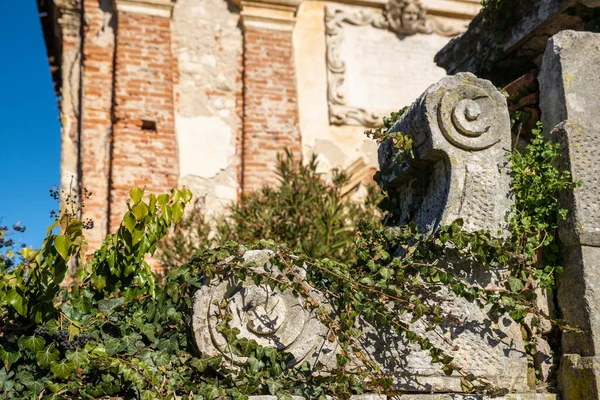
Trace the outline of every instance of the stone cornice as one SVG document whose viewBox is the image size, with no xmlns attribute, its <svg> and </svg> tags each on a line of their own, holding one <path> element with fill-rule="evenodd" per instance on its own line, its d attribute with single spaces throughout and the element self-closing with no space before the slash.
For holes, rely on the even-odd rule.
<svg viewBox="0 0 600 400">
<path fill-rule="evenodd" d="M 479 12 L 481 5 L 479 0 L 422 0 L 422 2 L 427 9 L 428 15 L 462 19 L 473 19 Z M 335 1 L 327 0 L 322 0 L 331 3 L 354 5 L 378 8 L 384 8 L 389 1 L 390 0 L 339 0 Z"/>
<path fill-rule="evenodd" d="M 114 0 L 116 10 L 119 12 L 124 12 L 133 13 L 166 18 L 171 18 L 175 0 Z"/>
<path fill-rule="evenodd" d="M 240 9 L 240 14 L 242 21 L 244 27 L 285 31 L 292 31 L 295 23 L 297 10 L 303 0 L 234 0 L 234 2 Z"/>
</svg>

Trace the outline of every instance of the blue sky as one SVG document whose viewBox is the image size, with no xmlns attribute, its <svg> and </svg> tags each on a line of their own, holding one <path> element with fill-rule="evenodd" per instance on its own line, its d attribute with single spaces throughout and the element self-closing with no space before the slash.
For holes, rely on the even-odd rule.
<svg viewBox="0 0 600 400">
<path fill-rule="evenodd" d="M 38 248 L 45 234 L 45 229 L 51 222 L 50 211 L 56 208 L 56 202 L 50 198 L 48 190 L 54 185 L 59 183 L 60 153 L 60 122 L 43 38 L 35 0 L 3 1 L 3 21 L 0 25 L 0 37 L 2 41 L 2 61 L 0 65 L 2 96 L 0 111 L 0 155 L 2 162 L 0 176 L 0 211 L 1 225 L 11 225 L 18 222 L 27 228 L 26 232 L 12 238 Z"/>
</svg>

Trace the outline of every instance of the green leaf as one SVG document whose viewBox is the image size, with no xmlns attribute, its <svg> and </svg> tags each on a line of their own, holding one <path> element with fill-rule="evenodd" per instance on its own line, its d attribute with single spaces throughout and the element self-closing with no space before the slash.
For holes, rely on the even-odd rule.
<svg viewBox="0 0 600 400">
<path fill-rule="evenodd" d="M 157 203 L 161 206 L 164 206 L 168 204 L 169 200 L 169 195 L 165 194 L 160 194 L 157 199 Z"/>
<path fill-rule="evenodd" d="M 53 374 L 55 378 L 63 379 L 67 379 L 70 375 L 75 369 L 73 364 L 69 360 L 64 360 L 59 363 L 51 363 L 50 369 Z"/>
<path fill-rule="evenodd" d="M 70 238 L 64 235 L 60 235 L 54 238 L 54 247 L 56 250 L 65 261 L 68 261 L 69 257 L 69 251 L 71 246 L 71 242 Z"/>
<path fill-rule="evenodd" d="M 389 268 L 384 267 L 380 269 L 379 272 L 383 279 L 387 280 L 388 279 L 392 277 L 394 272 L 393 270 Z"/>
<path fill-rule="evenodd" d="M 178 222 L 181 218 L 183 216 L 184 210 L 183 205 L 180 203 L 176 203 L 178 204 L 173 205 L 172 209 L 173 215 L 172 213 L 173 220 L 174 222 Z"/>
<path fill-rule="evenodd" d="M 41 336 L 35 335 L 32 336 L 23 338 L 23 343 L 26 349 L 30 351 L 33 354 L 37 353 L 43 349 L 46 343 L 44 339 Z"/>
<path fill-rule="evenodd" d="M 142 189 L 138 188 L 134 188 L 130 190 L 130 196 L 134 203 L 136 203 L 140 202 L 143 197 L 144 192 Z"/>
<path fill-rule="evenodd" d="M 123 219 L 123 223 L 127 230 L 131 233 L 132 233 L 135 228 L 137 223 L 136 219 L 130 211 L 127 211 L 124 216 Z"/>
<path fill-rule="evenodd" d="M 111 298 L 113 299 L 106 300 L 102 300 L 98 302 L 98 310 L 109 314 L 114 310 L 119 307 L 125 302 L 124 299 L 120 298 Z"/>
<path fill-rule="evenodd" d="M 106 284 L 106 277 L 94 274 L 91 278 L 91 282 L 94 287 L 100 291 L 101 291 L 105 288 Z"/>
<path fill-rule="evenodd" d="M 509 287 L 512 292 L 517 293 L 521 291 L 524 287 L 523 282 L 518 278 L 513 276 L 509 276 L 508 281 Z"/>
<path fill-rule="evenodd" d="M 141 221 L 145 219 L 148 214 L 148 206 L 143 202 L 138 202 L 132 206 L 131 210 L 133 214 L 137 221 Z"/>
<path fill-rule="evenodd" d="M 23 316 L 27 316 L 27 312 L 28 310 L 27 306 L 28 302 L 17 290 L 13 289 L 7 293 L 5 297 L 5 301 L 13 307 L 17 313 Z"/>
<path fill-rule="evenodd" d="M 42 368 L 47 368 L 52 363 L 56 362 L 59 358 L 60 355 L 58 350 L 55 349 L 53 344 L 45 349 L 37 352 L 35 357 L 38 365 Z"/>
<path fill-rule="evenodd" d="M 78 349 L 74 351 L 69 350 L 65 354 L 66 359 L 70 361 L 75 365 L 80 366 L 84 364 L 88 361 L 89 356 L 87 351 L 84 349 Z"/>
<path fill-rule="evenodd" d="M 204 372 L 208 367 L 208 359 L 204 358 L 194 358 L 188 363 L 199 372 Z"/>
<path fill-rule="evenodd" d="M 104 343 L 106 347 L 106 354 L 110 357 L 122 351 L 126 348 L 121 339 L 113 338 L 109 338 L 104 341 Z"/>
<path fill-rule="evenodd" d="M 16 375 L 16 379 L 21 383 L 26 386 L 29 390 L 36 394 L 41 392 L 45 388 L 42 382 L 34 377 L 32 373 L 27 371 L 21 371 Z"/>
<path fill-rule="evenodd" d="M 4 365 L 7 370 L 11 368 L 9 367 L 14 363 L 21 358 L 21 354 L 17 351 L 12 351 L 0 345 L 0 360 L 2 360 Z"/>
</svg>

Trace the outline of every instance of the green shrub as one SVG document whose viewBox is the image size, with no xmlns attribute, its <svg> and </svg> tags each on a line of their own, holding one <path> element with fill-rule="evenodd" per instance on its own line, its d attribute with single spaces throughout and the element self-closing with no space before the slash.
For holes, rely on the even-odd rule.
<svg viewBox="0 0 600 400">
<path fill-rule="evenodd" d="M 315 154 L 307 163 L 293 159 L 291 152 L 277 158 L 277 173 L 279 185 L 272 187 L 266 186 L 255 192 L 242 196 L 240 202 L 231 204 L 226 214 L 211 220 L 206 217 L 202 208 L 197 206 L 190 211 L 169 237 L 161 244 L 159 258 L 167 268 L 186 263 L 200 246 L 214 247 L 232 240 L 245 245 L 250 245 L 260 240 L 267 240 L 286 245 L 297 253 L 316 258 L 329 258 L 342 262 L 353 262 L 355 258 L 352 247 L 359 221 L 363 220 L 378 226 L 382 215 L 376 205 L 383 199 L 379 189 L 373 185 L 368 185 L 366 198 L 358 202 L 342 191 L 349 178 L 343 171 L 334 170 L 330 182 L 325 180 L 318 171 L 318 165 Z"/>
</svg>

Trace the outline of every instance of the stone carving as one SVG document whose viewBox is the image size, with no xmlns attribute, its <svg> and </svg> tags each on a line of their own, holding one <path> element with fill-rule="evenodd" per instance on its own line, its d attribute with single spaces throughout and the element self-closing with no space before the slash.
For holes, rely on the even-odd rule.
<svg viewBox="0 0 600 400">
<path fill-rule="evenodd" d="M 294 355 L 294 364 L 309 361 L 313 364 L 319 362 L 326 366 L 335 366 L 335 349 L 333 343 L 326 340 L 327 330 L 312 313 L 306 311 L 302 299 L 294 295 L 291 291 L 281 292 L 277 289 L 271 290 L 268 285 L 256 285 L 250 280 L 244 282 L 234 277 L 227 280 L 218 280 L 206 283 L 195 295 L 193 310 L 193 326 L 195 338 L 199 351 L 209 356 L 221 355 L 235 364 L 244 363 L 246 359 L 232 353 L 229 349 L 226 337 L 217 330 L 225 315 L 231 315 L 229 326 L 240 330 L 238 338 L 252 339 L 262 346 L 276 348 Z M 288 279 L 268 261 L 273 253 L 268 251 L 247 251 L 244 255 L 245 262 L 256 262 L 259 272 L 273 276 L 280 280 Z M 302 270 L 297 272 L 301 278 L 306 272 Z"/>
<path fill-rule="evenodd" d="M 441 35 L 454 36 L 461 31 L 450 25 L 444 25 L 435 20 L 427 19 L 427 10 L 420 0 L 390 0 L 386 5 L 384 14 L 388 23 L 387 28 L 400 35 L 411 35 L 419 33 L 426 34 L 436 33 Z"/>
<path fill-rule="evenodd" d="M 193 329 L 196 343 L 201 352 L 209 356 L 221 355 L 233 364 L 240 364 L 247 361 L 229 351 L 226 339 L 219 331 L 218 327 L 229 314 L 229 327 L 239 329 L 238 338 L 253 339 L 263 346 L 275 348 L 293 355 L 292 365 L 308 361 L 320 371 L 325 372 L 336 367 L 337 348 L 327 328 L 311 313 L 307 311 L 303 300 L 292 293 L 273 290 L 264 285 L 255 285 L 251 280 L 243 282 L 234 277 L 208 282 L 195 294 L 193 310 Z M 488 379 L 494 385 L 514 391 L 524 390 L 523 379 L 526 375 L 527 364 L 518 325 L 505 317 L 497 321 L 489 321 L 485 313 L 475 304 L 462 299 L 453 302 L 439 301 L 449 315 L 458 316 L 457 323 L 449 321 L 431 332 L 422 321 L 413 324 L 413 329 L 455 358 L 455 363 L 463 367 L 465 372 Z M 359 326 L 363 333 L 359 341 L 365 355 L 393 377 L 397 388 L 413 391 L 462 391 L 460 374 L 446 375 L 437 364 L 432 363 L 428 353 L 392 331 L 389 326 L 373 326 L 365 319 L 359 318 Z M 255 262 L 258 271 L 272 276 L 278 280 L 288 279 L 268 261 L 273 254 L 269 251 L 247 251 L 243 258 L 248 262 Z M 321 306 L 328 308 L 327 298 L 306 285 Z M 304 270 L 297 270 L 298 278 L 304 279 Z M 449 292 L 441 295 L 447 297 Z"/>
<path fill-rule="evenodd" d="M 374 28 L 392 31 L 403 39 L 407 36 L 418 34 L 435 34 L 443 36 L 453 36 L 463 31 L 454 26 L 445 26 L 434 20 L 426 19 L 426 10 L 419 0 L 391 0 L 383 13 L 374 13 L 361 10 L 350 10 L 329 6 L 325 7 L 326 40 L 327 44 L 328 96 L 330 123 L 337 125 L 357 124 L 368 127 L 376 127 L 382 125 L 383 110 L 370 111 L 363 107 L 359 107 L 349 104 L 345 88 L 347 66 L 342 56 L 341 46 L 345 38 L 344 31 L 345 23 L 354 26 L 369 26 Z M 371 46 L 375 46 L 379 43 L 371 43 Z M 416 52 L 418 48 L 411 51 Z M 364 57 L 369 57 L 365 53 Z M 419 89 L 419 93 L 424 89 Z"/>
<path fill-rule="evenodd" d="M 463 219 L 467 230 L 488 229 L 494 233 L 505 228 L 505 216 L 510 209 L 509 190 L 509 179 L 505 154 L 510 148 L 511 139 L 509 118 L 505 99 L 490 82 L 478 79 L 470 73 L 465 73 L 443 79 L 431 87 L 414 103 L 394 126 L 391 131 L 401 132 L 413 139 L 416 159 L 397 159 L 397 152 L 392 143 L 384 143 L 379 150 L 380 173 L 378 178 L 385 189 L 395 194 L 400 222 L 415 221 L 422 231 L 433 231 L 440 225 L 448 224 L 459 218 Z"/>
</svg>

